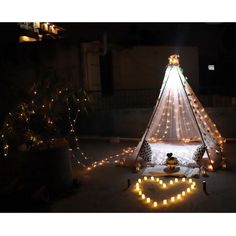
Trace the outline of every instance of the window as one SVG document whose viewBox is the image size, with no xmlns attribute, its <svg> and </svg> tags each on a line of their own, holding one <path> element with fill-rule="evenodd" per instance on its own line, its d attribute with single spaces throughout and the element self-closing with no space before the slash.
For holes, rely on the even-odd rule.
<svg viewBox="0 0 236 236">
<path fill-rule="evenodd" d="M 215 70 L 215 65 L 208 65 L 208 70 L 213 71 Z"/>
</svg>

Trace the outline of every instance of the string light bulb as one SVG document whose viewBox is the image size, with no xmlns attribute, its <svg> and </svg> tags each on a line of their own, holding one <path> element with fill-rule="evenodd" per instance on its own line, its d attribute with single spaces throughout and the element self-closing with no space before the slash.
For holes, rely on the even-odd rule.
<svg viewBox="0 0 236 236">
<path fill-rule="evenodd" d="M 165 198 L 163 201 L 163 205 L 167 205 L 167 200 Z"/>
</svg>

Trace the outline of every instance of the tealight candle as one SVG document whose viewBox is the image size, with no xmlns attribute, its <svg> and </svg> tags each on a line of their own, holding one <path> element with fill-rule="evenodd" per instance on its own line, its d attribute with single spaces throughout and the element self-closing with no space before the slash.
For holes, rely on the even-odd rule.
<svg viewBox="0 0 236 236">
<path fill-rule="evenodd" d="M 178 194 L 177 197 L 177 199 L 181 199 L 181 194 Z"/>
<path fill-rule="evenodd" d="M 150 203 L 150 198 L 147 198 L 146 201 L 148 203 Z"/>
<path fill-rule="evenodd" d="M 189 179 L 189 183 L 192 183 L 192 179 Z"/>
<path fill-rule="evenodd" d="M 163 205 L 167 205 L 167 200 L 165 198 L 163 201 Z"/>
<path fill-rule="evenodd" d="M 154 177 L 152 176 L 151 175 L 151 180 L 154 181 Z"/>
<path fill-rule="evenodd" d="M 166 184 L 164 182 L 162 186 L 164 187 L 162 188 L 166 188 Z"/>
<path fill-rule="evenodd" d="M 136 186 L 136 189 L 137 191 L 140 190 L 139 186 Z"/>
<path fill-rule="evenodd" d="M 175 197 L 171 197 L 171 201 L 174 202 L 175 201 Z"/>
<path fill-rule="evenodd" d="M 163 184 L 163 181 L 161 180 L 158 182 L 161 184 Z"/>
<path fill-rule="evenodd" d="M 156 178 L 156 182 L 159 182 L 159 178 Z"/>
<path fill-rule="evenodd" d="M 145 194 L 142 194 L 141 198 L 142 196 L 142 199 L 145 199 Z"/>
<path fill-rule="evenodd" d="M 191 189 L 190 191 L 190 188 L 187 188 L 187 193 L 190 193 Z"/>
<path fill-rule="evenodd" d="M 191 188 L 192 189 L 194 189 L 194 185 L 192 183 Z"/>
<path fill-rule="evenodd" d="M 182 196 L 185 196 L 186 195 L 185 191 L 182 191 Z"/>
<path fill-rule="evenodd" d="M 139 186 L 139 183 L 136 183 L 136 187 Z"/>
<path fill-rule="evenodd" d="M 141 190 L 137 193 L 141 196 L 142 195 L 142 191 Z"/>
<path fill-rule="evenodd" d="M 143 181 L 139 178 L 138 181 L 140 183 Z"/>
<path fill-rule="evenodd" d="M 157 207 L 158 203 L 157 205 L 157 202 L 154 202 L 153 205 L 155 207 Z"/>
<path fill-rule="evenodd" d="M 173 185 L 173 181 L 171 180 L 170 179 L 170 184 Z"/>
<path fill-rule="evenodd" d="M 193 182 L 192 185 L 195 186 L 196 186 L 196 182 Z"/>
<path fill-rule="evenodd" d="M 182 180 L 182 182 L 185 182 L 186 179 L 183 177 Z"/>
<path fill-rule="evenodd" d="M 176 177 L 175 180 L 176 184 L 178 181 L 178 179 Z"/>
<path fill-rule="evenodd" d="M 147 181 L 147 176 L 144 176 L 144 180 Z"/>
<path fill-rule="evenodd" d="M 213 167 L 210 163 L 210 165 L 208 165 L 208 169 L 209 171 L 213 171 Z"/>
</svg>

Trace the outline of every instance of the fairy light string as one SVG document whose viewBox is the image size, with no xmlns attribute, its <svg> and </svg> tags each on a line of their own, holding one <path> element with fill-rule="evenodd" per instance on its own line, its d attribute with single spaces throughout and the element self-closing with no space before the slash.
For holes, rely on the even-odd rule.
<svg viewBox="0 0 236 236">
<path fill-rule="evenodd" d="M 4 157 L 8 156 L 9 145 L 7 140 L 8 138 L 9 129 L 13 129 L 13 123 L 18 122 L 19 118 L 20 119 L 25 121 L 26 130 L 27 130 L 26 134 L 29 134 L 27 138 L 30 141 L 36 146 L 43 143 L 43 139 L 39 140 L 39 138 L 32 130 L 30 126 L 31 120 L 31 115 L 38 115 L 38 113 L 42 113 L 42 116 L 49 128 L 55 131 L 56 129 L 55 123 L 53 120 L 53 115 L 52 108 L 56 101 L 60 101 L 62 98 L 62 96 L 66 96 L 68 98 L 68 87 L 62 90 L 58 90 L 55 95 L 48 99 L 48 102 L 42 101 L 40 94 L 36 88 L 38 86 L 34 86 L 32 94 L 32 98 L 28 104 L 21 103 L 18 107 L 19 107 L 18 111 L 11 112 L 6 116 L 5 120 L 1 134 L 1 142 L 3 146 L 3 153 Z M 71 109 L 67 99 L 66 105 L 67 104 L 68 117 L 70 125 L 70 129 L 69 133 L 74 135 L 74 139 L 76 142 L 75 150 L 79 151 L 84 160 L 87 160 L 88 158 L 80 149 L 78 141 L 79 140 L 78 136 L 75 131 L 75 127 L 77 123 L 80 110 L 79 106 L 81 105 L 80 102 L 86 102 L 89 100 L 85 97 L 81 98 L 77 97 L 76 99 L 77 107 L 77 111 L 75 116 L 72 120 L 70 111 Z M 78 159 L 78 164 L 81 164 L 84 168 L 86 165 L 81 163 Z M 55 140 L 51 137 L 51 141 Z"/>
</svg>

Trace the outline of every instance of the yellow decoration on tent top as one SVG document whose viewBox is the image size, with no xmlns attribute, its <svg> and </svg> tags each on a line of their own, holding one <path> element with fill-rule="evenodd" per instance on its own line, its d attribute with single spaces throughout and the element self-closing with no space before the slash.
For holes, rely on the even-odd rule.
<svg viewBox="0 0 236 236">
<path fill-rule="evenodd" d="M 179 55 L 175 54 L 173 55 L 172 55 L 168 58 L 169 60 L 169 65 L 179 65 Z"/>
</svg>

